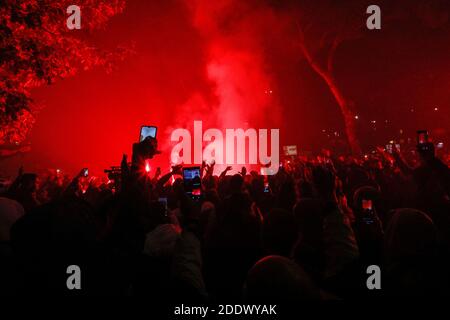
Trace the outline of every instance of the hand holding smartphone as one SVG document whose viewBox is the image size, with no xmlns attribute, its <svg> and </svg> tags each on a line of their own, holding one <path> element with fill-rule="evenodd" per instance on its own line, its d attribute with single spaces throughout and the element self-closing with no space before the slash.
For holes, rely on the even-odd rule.
<svg viewBox="0 0 450 320">
<path fill-rule="evenodd" d="M 430 139 L 429 138 L 428 131 L 426 130 L 421 130 L 417 131 L 417 150 L 423 159 L 427 161 L 433 158 L 434 158 L 434 146 Z"/>
<path fill-rule="evenodd" d="M 420 144 L 424 144 L 429 142 L 428 130 L 418 130 L 417 133 L 417 142 L 420 146 Z"/>
<path fill-rule="evenodd" d="M 139 141 L 133 144 L 132 158 L 132 166 L 134 169 L 145 166 L 145 160 L 152 159 L 154 155 L 160 153 L 157 149 L 157 142 L 156 137 L 157 127 L 153 126 L 142 126 L 140 130 L 140 134 Z"/>
</svg>

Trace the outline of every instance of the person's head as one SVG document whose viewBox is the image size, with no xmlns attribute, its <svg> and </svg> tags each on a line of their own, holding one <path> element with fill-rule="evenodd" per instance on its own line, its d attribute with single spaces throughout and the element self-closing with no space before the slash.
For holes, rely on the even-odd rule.
<svg viewBox="0 0 450 320">
<path fill-rule="evenodd" d="M 231 177 L 230 184 L 231 193 L 238 193 L 242 192 L 243 185 L 244 181 L 242 176 L 240 174 L 236 174 Z"/>
<path fill-rule="evenodd" d="M 313 187 L 310 182 L 304 180 L 298 183 L 298 190 L 299 198 L 311 198 L 314 196 Z"/>
<path fill-rule="evenodd" d="M 415 209 L 405 208 L 395 210 L 388 224 L 384 238 L 385 254 L 386 261 L 388 264 L 392 263 L 416 260 L 414 261 L 425 260 L 436 253 L 437 239 L 437 232 L 434 223 L 424 212 Z"/>
<path fill-rule="evenodd" d="M 264 248 L 268 254 L 274 254 L 289 257 L 296 242 L 298 237 L 298 229 L 295 218 L 293 213 L 289 211 L 281 209 L 273 209 L 264 220 L 262 233 L 263 239 L 263 244 Z"/>
<path fill-rule="evenodd" d="M 289 177 L 284 180 L 281 185 L 279 194 L 278 203 L 279 201 L 278 206 L 291 211 L 297 200 L 295 186 L 293 179 Z"/>
<path fill-rule="evenodd" d="M 442 263 L 438 257 L 438 247 L 437 232 L 433 221 L 424 213 L 415 209 L 409 209 L 405 208 L 395 210 L 386 230 L 384 242 L 384 270 L 389 280 L 387 284 L 390 292 L 395 295 L 408 296 L 428 296 L 433 295 L 446 289 L 446 270 Z"/>
<path fill-rule="evenodd" d="M 21 186 L 20 184 L 21 189 L 23 192 L 32 193 L 36 191 L 38 187 L 39 180 L 37 174 L 31 173 L 24 173 L 20 180 Z"/>
<path fill-rule="evenodd" d="M 220 203 L 220 198 L 217 190 L 215 189 L 209 189 L 204 192 L 204 200 L 212 203 L 216 206 L 218 206 Z"/>
<path fill-rule="evenodd" d="M 218 187 L 217 189 L 220 197 L 223 199 L 229 195 L 231 194 L 231 190 L 230 185 L 231 176 L 227 175 L 223 177 L 218 181 Z"/>
<path fill-rule="evenodd" d="M 153 257 L 164 258 L 170 258 L 172 255 L 181 230 L 178 226 L 171 224 L 161 224 L 146 234 L 145 242 L 143 252 L 145 254 Z"/>
<path fill-rule="evenodd" d="M 244 287 L 244 300 L 251 302 L 294 302 L 304 300 L 320 300 L 320 290 L 313 282 L 302 268 L 290 259 L 284 257 L 272 255 L 259 260 L 249 271 Z"/>
<path fill-rule="evenodd" d="M 362 168 L 363 167 L 353 165 L 349 167 L 346 173 L 346 183 L 348 190 L 348 191 L 352 192 L 361 186 L 371 185 L 372 181 L 370 179 L 368 172 Z M 349 194 L 350 197 L 353 194 Z"/>
<path fill-rule="evenodd" d="M 10 241 L 10 229 L 13 224 L 26 213 L 22 205 L 16 201 L 6 198 L 0 197 L 0 242 L 6 241 Z"/>
<path fill-rule="evenodd" d="M 264 177 L 262 176 L 254 176 L 251 181 L 250 186 L 250 192 L 253 198 L 256 199 L 262 196 L 264 192 Z"/>
<path fill-rule="evenodd" d="M 332 170 L 324 166 L 319 165 L 314 167 L 312 171 L 312 176 L 317 195 L 321 196 L 325 196 L 335 192 L 336 188 L 336 178 Z"/>
<path fill-rule="evenodd" d="M 138 215 L 139 224 L 145 234 L 156 227 L 161 224 L 165 224 L 167 221 L 166 209 L 164 204 L 158 201 L 153 201 L 148 204 L 144 203 Z"/>
<path fill-rule="evenodd" d="M 11 238 L 13 246 L 21 250 L 38 253 L 45 252 L 56 252 L 62 256 L 68 257 L 72 254 L 83 254 L 83 250 L 92 244 L 96 237 L 97 229 L 93 217 L 93 211 L 91 206 L 86 202 L 80 199 L 74 198 L 66 198 L 61 200 L 53 202 L 37 207 L 16 221 L 11 230 Z M 27 251 L 32 248 L 33 250 Z"/>
<path fill-rule="evenodd" d="M 217 188 L 218 181 L 217 177 L 213 175 L 211 175 L 203 179 L 203 185 L 206 191 L 207 190 L 216 190 Z"/>
<path fill-rule="evenodd" d="M 172 188 L 171 188 L 173 193 L 177 198 L 179 193 L 184 193 L 184 183 L 182 178 L 176 178 L 174 182 L 173 183 Z"/>
<path fill-rule="evenodd" d="M 294 206 L 294 216 L 296 220 L 296 224 L 298 227 L 301 243 L 317 248 L 321 245 L 322 239 L 323 221 L 323 217 L 321 209 L 322 207 L 320 201 L 316 199 L 302 199 Z"/>
<path fill-rule="evenodd" d="M 201 205 L 200 213 L 199 218 L 199 225 L 201 233 L 205 236 L 212 228 L 214 225 L 215 220 L 216 222 L 216 207 L 214 203 L 209 201 L 204 201 Z"/>
<path fill-rule="evenodd" d="M 424 164 L 428 163 L 431 160 L 435 157 L 435 148 L 433 143 L 429 142 L 425 143 L 419 143 L 416 148 L 417 150 L 417 152 L 420 157 L 421 162 Z"/>
</svg>

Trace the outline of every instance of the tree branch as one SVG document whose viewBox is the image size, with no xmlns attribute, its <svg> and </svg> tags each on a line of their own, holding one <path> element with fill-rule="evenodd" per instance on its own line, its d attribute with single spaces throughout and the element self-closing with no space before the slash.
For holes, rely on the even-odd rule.
<svg viewBox="0 0 450 320">
<path fill-rule="evenodd" d="M 310 65 L 321 77 L 325 79 L 328 76 L 326 70 L 317 63 L 312 56 L 306 45 L 304 36 L 303 31 L 299 23 L 296 20 L 296 24 L 298 29 L 300 39 L 299 44 L 301 50 L 305 58 Z"/>
<path fill-rule="evenodd" d="M 338 38 L 337 35 L 334 39 L 334 40 L 328 53 L 327 64 L 327 69 L 329 73 L 332 73 L 333 71 L 333 65 L 335 53 L 337 49 L 337 48 L 341 42 Z"/>
<path fill-rule="evenodd" d="M 30 143 L 25 145 L 16 146 L 6 145 L 1 145 L 0 148 L 0 159 L 4 159 L 12 157 L 19 154 L 23 154 L 29 152 L 31 149 Z"/>
</svg>

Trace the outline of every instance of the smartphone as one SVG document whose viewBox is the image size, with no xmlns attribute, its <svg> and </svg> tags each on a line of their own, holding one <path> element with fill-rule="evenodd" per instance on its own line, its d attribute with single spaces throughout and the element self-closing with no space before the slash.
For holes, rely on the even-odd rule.
<svg viewBox="0 0 450 320">
<path fill-rule="evenodd" d="M 88 168 L 83 168 L 83 176 L 86 177 L 88 176 L 89 172 L 88 173 Z"/>
<path fill-rule="evenodd" d="M 362 220 L 363 220 L 365 224 L 369 225 L 373 223 L 374 221 L 374 214 L 373 209 L 372 200 L 368 199 L 362 199 L 362 203 L 363 215 Z"/>
<path fill-rule="evenodd" d="M 152 126 L 142 126 L 140 132 L 140 137 L 139 141 L 141 142 L 147 138 L 149 137 L 154 138 L 156 138 L 157 128 L 158 127 Z"/>
<path fill-rule="evenodd" d="M 372 204 L 372 200 L 370 200 L 362 199 L 362 209 L 365 210 L 371 210 L 373 209 Z"/>
<path fill-rule="evenodd" d="M 436 144 L 436 148 L 438 149 L 442 149 L 444 146 L 443 142 L 440 142 Z"/>
<path fill-rule="evenodd" d="M 264 193 L 269 193 L 270 189 L 269 187 L 269 183 L 267 182 L 265 182 L 264 187 Z"/>
<path fill-rule="evenodd" d="M 183 168 L 183 178 L 185 191 L 187 195 L 188 195 L 195 200 L 201 199 L 200 198 L 202 194 L 201 187 L 201 178 L 200 174 L 201 170 L 200 167 L 186 167 L 188 168 Z"/>
<path fill-rule="evenodd" d="M 428 139 L 428 130 L 418 130 L 417 133 L 417 143 L 420 144 L 424 144 L 429 142 Z"/>
</svg>

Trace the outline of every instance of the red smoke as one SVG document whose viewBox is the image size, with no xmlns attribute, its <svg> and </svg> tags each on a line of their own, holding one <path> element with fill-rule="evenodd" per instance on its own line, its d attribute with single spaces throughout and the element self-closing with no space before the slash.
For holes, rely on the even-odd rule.
<svg viewBox="0 0 450 320">
<path fill-rule="evenodd" d="M 203 121 L 206 126 L 221 128 L 230 128 L 261 127 L 266 128 L 279 125 L 279 107 L 277 99 L 277 90 L 265 60 L 263 45 L 263 41 L 268 38 L 267 33 L 276 26 L 275 16 L 270 8 L 264 6 L 254 7 L 248 2 L 233 0 L 210 1 L 206 0 L 186 0 L 187 4 L 191 11 L 193 24 L 205 41 L 205 49 L 207 60 L 204 70 L 210 85 L 210 95 L 205 96 L 195 92 L 184 105 L 180 106 L 178 114 L 189 114 L 189 117 L 180 117 L 177 124 L 183 127 L 192 125 L 194 119 Z"/>
<path fill-rule="evenodd" d="M 166 1 L 128 1 L 124 12 L 110 20 L 103 31 L 87 35 L 92 45 L 107 49 L 131 41 L 135 43 L 135 55 L 115 65 L 111 75 L 98 68 L 35 90 L 31 95 L 39 106 L 43 106 L 30 135 L 31 152 L 21 157 L 12 157 L 0 164 L 0 175 L 7 171 L 14 174 L 22 163 L 28 171 L 49 168 L 57 168 L 74 173 L 88 166 L 90 174 L 120 163 L 122 152 L 130 155 L 132 143 L 138 141 L 140 125 L 158 125 L 158 141 L 163 153 L 151 161 L 152 174 L 158 166 L 167 173 L 171 148 L 170 133 L 177 128 L 192 129 L 194 120 L 202 120 L 204 130 L 213 127 L 222 130 L 226 128 L 280 128 L 280 145 L 296 144 L 301 151 L 315 151 L 330 140 L 322 131 L 342 133 L 342 117 L 328 87 L 303 59 L 298 44 L 298 34 L 295 26 L 296 12 L 304 1 L 210 0 L 170 0 Z M 418 128 L 448 127 L 448 58 L 449 46 L 447 29 L 429 30 L 413 19 L 388 26 L 380 33 L 368 33 L 362 38 L 344 43 L 337 49 L 334 69 L 336 78 L 345 93 L 354 101 L 358 111 L 362 140 L 370 139 L 382 142 L 385 137 L 392 139 L 399 131 L 412 132 Z M 333 25 L 333 6 L 322 5 L 317 24 Z M 389 119 L 389 125 L 374 132 L 369 121 L 376 119 L 379 124 Z M 319 50 L 321 38 L 311 35 L 311 48 Z M 323 60 L 323 52 L 318 51 L 317 58 Z M 343 11 L 350 6 L 350 2 L 342 6 Z M 364 10 L 360 15 L 363 22 L 366 15 Z M 439 106 L 439 112 L 432 111 L 435 106 Z"/>
<path fill-rule="evenodd" d="M 178 109 L 176 123 L 174 127 L 169 128 L 168 133 L 176 127 L 191 128 L 194 120 L 203 120 L 204 130 L 211 127 L 223 130 L 227 128 L 278 128 L 281 114 L 278 102 L 276 85 L 270 75 L 270 71 L 264 55 L 264 43 L 279 24 L 275 15 L 269 7 L 236 0 L 222 0 L 218 1 L 198 0 L 185 0 L 191 12 L 191 21 L 204 40 L 204 48 L 206 59 L 204 70 L 210 86 L 207 95 L 196 92 L 182 105 Z M 170 152 L 170 145 L 166 145 L 166 152 Z"/>
</svg>

